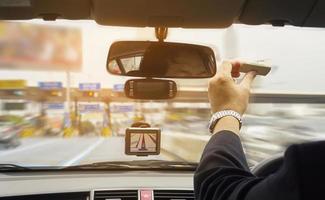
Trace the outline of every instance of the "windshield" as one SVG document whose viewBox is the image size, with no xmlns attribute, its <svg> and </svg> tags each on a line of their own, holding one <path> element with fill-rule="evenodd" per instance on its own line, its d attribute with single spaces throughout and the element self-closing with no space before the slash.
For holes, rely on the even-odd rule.
<svg viewBox="0 0 325 200">
<path fill-rule="evenodd" d="M 128 78 L 110 75 L 106 70 L 106 60 L 109 47 L 114 42 L 120 40 L 155 40 L 153 28 L 133 28 L 100 26 L 91 21 L 68 21 L 44 22 L 40 20 L 33 20 L 20 22 L 4 21 L 0 23 L 0 164 L 14 164 L 31 167 L 40 166 L 71 166 L 101 162 L 143 160 L 144 163 L 154 160 L 198 162 L 203 149 L 209 138 L 208 124 L 211 114 L 206 92 L 208 79 L 176 80 L 179 90 L 178 98 L 167 101 L 145 101 L 126 99 L 123 93 L 124 83 Z M 290 144 L 325 139 L 323 122 L 325 110 L 324 100 L 325 88 L 323 53 L 325 49 L 324 29 L 315 29 L 283 27 L 235 25 L 226 29 L 170 29 L 167 41 L 190 43 L 209 46 L 214 50 L 218 61 L 235 58 L 250 61 L 262 61 L 272 66 L 272 72 L 266 77 L 258 77 L 254 83 L 252 102 L 244 119 L 241 137 L 249 165 L 253 166 L 264 159 L 281 152 Z M 125 132 L 134 122 L 144 121 L 153 127 L 161 129 L 161 154 L 140 157 L 125 154 Z M 126 58 L 122 63 L 138 62 L 140 60 Z"/>
</svg>

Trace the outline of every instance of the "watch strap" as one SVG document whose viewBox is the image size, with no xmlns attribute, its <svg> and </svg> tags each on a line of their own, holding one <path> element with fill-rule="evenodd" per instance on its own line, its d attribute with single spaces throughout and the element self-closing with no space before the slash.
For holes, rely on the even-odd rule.
<svg viewBox="0 0 325 200">
<path fill-rule="evenodd" d="M 217 123 L 220 119 L 224 117 L 229 116 L 233 117 L 239 121 L 239 128 L 241 128 L 242 124 L 242 119 L 241 115 L 237 112 L 232 110 L 222 110 L 224 111 L 220 111 L 213 114 L 210 121 L 209 125 L 209 129 L 210 133 L 213 133 L 213 131 Z"/>
</svg>

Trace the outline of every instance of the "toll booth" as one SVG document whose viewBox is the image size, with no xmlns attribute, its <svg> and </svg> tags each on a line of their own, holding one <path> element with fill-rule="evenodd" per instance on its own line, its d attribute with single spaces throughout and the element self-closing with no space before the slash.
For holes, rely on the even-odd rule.
<svg viewBox="0 0 325 200">
<path fill-rule="evenodd" d="M 64 96 L 64 94 L 62 82 L 39 82 L 38 85 L 38 87 L 41 92 L 41 94 L 40 99 L 46 102 L 60 102 L 64 101 L 65 94 Z"/>
<path fill-rule="evenodd" d="M 0 80 L 0 103 L 1 108 L 0 115 L 16 115 L 23 116 L 27 114 L 28 112 L 28 103 L 29 103 L 26 99 L 26 88 L 27 84 L 25 80 Z"/>
<path fill-rule="evenodd" d="M 136 111 L 136 104 L 133 102 L 112 102 L 110 105 L 110 113 L 113 133 L 117 136 L 124 136 L 126 128 L 127 128 L 136 121 L 142 121 L 143 117 L 138 113 Z"/>
<path fill-rule="evenodd" d="M 21 128 L 20 136 L 26 135 L 27 131 L 32 125 L 32 120 L 29 120 L 34 113 L 33 112 L 38 109 L 37 104 L 33 104 L 33 101 L 30 101 L 27 97 L 28 95 L 27 84 L 25 80 L 0 80 L 0 116 L 10 116 L 9 118 L 15 122 L 20 124 Z M 34 134 L 33 130 L 29 132 L 28 137 Z"/>
<path fill-rule="evenodd" d="M 101 136 L 108 137 L 112 135 L 109 121 L 109 116 L 107 112 L 107 106 L 102 102 L 101 95 L 101 87 L 100 83 L 79 83 L 79 89 L 78 94 L 75 100 L 76 101 L 77 109 L 74 109 L 78 112 L 74 115 L 76 115 L 78 120 L 78 125 L 79 135 L 97 136 Z"/>
<path fill-rule="evenodd" d="M 62 82 L 38 82 L 39 96 L 39 102 L 41 106 L 41 110 L 39 114 L 40 125 L 43 133 L 43 136 L 63 136 L 63 129 L 65 109 L 65 95 Z"/>
</svg>

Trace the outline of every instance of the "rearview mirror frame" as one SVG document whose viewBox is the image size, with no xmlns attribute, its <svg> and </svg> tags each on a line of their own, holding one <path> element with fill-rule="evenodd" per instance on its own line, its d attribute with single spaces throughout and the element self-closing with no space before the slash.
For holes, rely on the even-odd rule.
<svg viewBox="0 0 325 200">
<path fill-rule="evenodd" d="M 214 52 L 212 48 L 205 46 L 193 44 L 179 43 L 166 42 L 150 41 L 118 41 L 113 43 L 110 47 L 107 58 L 106 67 L 107 70 L 110 74 L 115 75 L 130 77 L 156 78 L 165 78 L 188 79 L 197 79 L 210 78 L 214 76 L 217 71 L 216 60 Z M 206 75 L 202 75 L 198 76 L 193 75 L 187 76 L 188 75 L 180 76 L 171 75 L 166 74 L 162 75 L 144 73 L 139 70 L 130 71 L 127 72 L 123 66 L 122 59 L 129 58 L 142 57 L 138 64 L 141 69 L 142 65 L 142 58 L 145 52 L 145 47 L 142 48 L 138 45 L 146 45 L 152 47 L 149 45 L 159 45 L 163 47 L 174 48 L 178 47 L 185 48 L 194 49 L 198 56 L 199 54 L 201 59 L 205 61 L 199 69 L 201 70 L 205 70 Z M 120 45 L 122 50 L 117 50 L 116 45 Z M 150 70 L 155 72 L 149 72 L 151 73 L 158 73 L 157 70 Z M 131 55 L 135 57 L 126 57 Z M 205 57 L 201 57 L 203 53 Z M 166 69 L 171 69 L 166 66 Z M 202 74 L 202 71 L 197 72 Z M 187 66 L 184 63 L 183 66 Z M 115 67 L 109 67 L 113 65 Z M 161 69 L 160 67 L 156 69 Z M 189 72 L 192 73 L 192 70 Z"/>
</svg>

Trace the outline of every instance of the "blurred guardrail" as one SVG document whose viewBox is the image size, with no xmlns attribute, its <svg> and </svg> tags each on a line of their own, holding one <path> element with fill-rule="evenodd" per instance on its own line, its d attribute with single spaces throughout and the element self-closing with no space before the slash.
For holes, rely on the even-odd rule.
<svg viewBox="0 0 325 200">
<path fill-rule="evenodd" d="M 162 149 L 184 160 L 188 161 L 197 162 L 200 158 L 203 150 L 210 137 L 211 136 L 205 135 L 197 135 L 181 133 L 173 132 L 163 132 L 161 136 L 162 143 Z"/>
<path fill-rule="evenodd" d="M 198 135 L 181 133 L 165 132 L 161 135 L 162 139 L 162 150 L 179 159 L 186 161 L 194 162 L 198 162 L 200 159 L 205 146 L 210 139 L 210 135 Z M 254 166 L 264 159 L 283 151 L 279 151 L 278 146 L 273 147 L 271 143 L 269 147 L 264 145 L 262 146 L 256 143 L 249 143 L 249 142 L 244 145 L 244 150 L 246 153 L 247 160 L 250 167 Z"/>
</svg>

